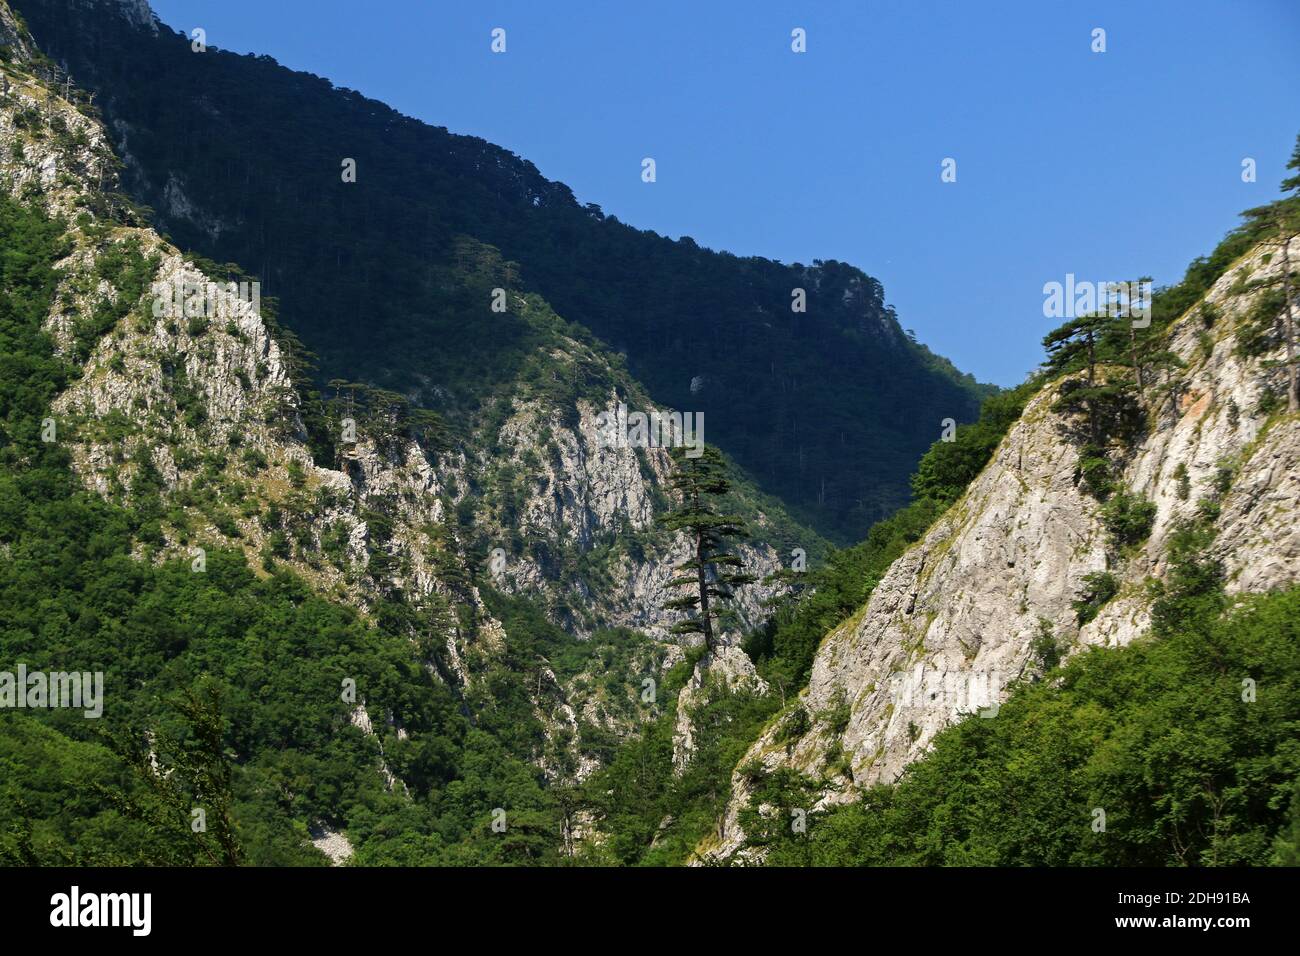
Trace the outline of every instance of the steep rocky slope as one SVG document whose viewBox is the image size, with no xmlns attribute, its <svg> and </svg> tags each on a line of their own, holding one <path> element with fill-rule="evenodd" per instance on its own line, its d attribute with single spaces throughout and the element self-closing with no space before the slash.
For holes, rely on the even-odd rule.
<svg viewBox="0 0 1300 956">
<path fill-rule="evenodd" d="M 1277 406 L 1285 378 L 1281 347 L 1254 356 L 1240 346 L 1263 295 L 1259 283 L 1278 276 L 1282 259 L 1276 244 L 1258 246 L 1235 263 L 1168 332 L 1168 348 L 1183 362 L 1141 397 L 1146 430 L 1134 447 L 1113 453 L 1120 486 L 1155 503 L 1150 533 L 1137 548 L 1117 548 L 1108 536 L 1102 506 L 1081 481 L 1080 451 L 1064 413 L 1052 410 L 1063 382 L 1050 384 L 1034 397 L 980 476 L 918 543 L 894 563 L 860 612 L 827 635 L 818 652 L 807 691 L 756 742 L 740 765 L 758 761 L 769 770 L 791 767 L 816 780 L 822 804 L 846 803 L 862 787 L 893 780 L 926 750 L 938 729 L 973 711 L 992 719 L 1009 684 L 1035 671 L 1036 642 L 1045 636 L 1068 648 L 1125 645 L 1148 629 L 1152 588 L 1167 572 L 1171 537 L 1186 521 L 1213 518 L 1214 554 L 1225 566 L 1227 593 L 1263 591 L 1294 584 L 1300 576 L 1300 526 L 1294 521 L 1300 501 L 1300 420 Z M 733 775 L 734 796 L 721 839 L 700 848 L 704 855 L 729 856 L 744 842 L 737 815 L 749 796 L 748 775 Z M 1102 572 L 1112 574 L 1118 592 L 1083 626 L 1075 604 L 1090 588 L 1085 576 Z M 1300 256 L 1300 244 L 1292 240 L 1290 257 Z"/>
<path fill-rule="evenodd" d="M 333 465 L 362 487 L 361 500 L 416 496 L 427 512 L 412 511 L 403 520 L 414 526 L 446 517 L 437 509 L 473 498 L 473 538 L 488 551 L 503 546 L 509 555 L 498 581 L 505 588 L 547 593 L 564 625 L 584 635 L 600 627 L 640 627 L 661 637 L 669 620 L 661 609 L 659 588 L 681 545 L 654 531 L 654 517 L 667 503 L 661 486 L 670 467 L 665 449 L 602 448 L 596 438 L 594 416 L 621 403 L 643 411 L 664 407 L 615 364 L 613 354 L 599 342 L 564 334 L 565 324 L 537 294 L 512 290 L 510 313 L 522 326 L 545 332 L 544 374 L 553 379 L 608 381 L 608 391 L 572 401 L 522 381 L 496 400 L 496 420 L 473 419 L 450 453 L 430 451 L 429 474 L 394 476 L 410 467 L 421 470 L 408 443 L 388 435 L 366 438 L 364 427 L 354 448 L 336 451 Z M 291 380 L 272 335 L 252 310 L 218 288 L 205 309 L 222 313 L 221 322 L 168 314 L 156 341 L 140 323 L 116 330 L 94 360 L 95 382 L 79 385 L 97 415 L 133 407 L 163 412 L 138 391 L 148 380 L 157 400 L 160 383 L 145 366 L 124 371 L 115 353 L 149 362 L 168 350 L 184 357 L 185 372 L 203 405 L 211 405 L 211 428 L 220 443 L 244 417 L 257 420 L 244 446 L 255 448 L 294 438 L 299 446 L 293 458 L 308 469 L 296 394 L 311 383 Z M 788 519 L 780 505 L 746 487 L 737 494 L 736 509 L 752 523 L 756 541 L 745 551 L 760 577 L 780 566 L 777 550 L 800 546 L 815 556 L 824 542 Z M 93 191 L 113 182 L 114 161 L 101 126 L 78 113 L 68 120 L 77 135 L 91 137 L 104 162 L 93 170 L 83 169 L 85 158 L 70 158 L 66 142 L 30 143 L 31 155 L 15 169 L 16 183 L 38 176 L 47 186 L 59 169 Z M 170 288 L 184 281 L 203 289 L 215 279 L 149 231 L 111 235 L 111 242 L 132 244 L 132 253 L 157 258 L 155 281 Z M 156 31 L 154 18 L 143 0 L 103 3 L 132 27 Z M 583 570 L 606 575 L 599 593 L 571 569 L 578 557 L 600 549 L 605 566 Z M 743 598 L 741 622 L 754 624 L 765 592 L 759 587 Z M 152 413 L 138 427 L 173 429 L 177 424 Z M 474 242 L 471 254 L 501 264 L 495 251 Z M 53 208 L 63 213 L 81 210 L 83 205 L 56 197 Z M 82 253 L 75 268 L 93 269 L 96 252 Z M 281 420 L 275 435 L 263 420 L 278 415 Z M 346 487 L 337 477 L 319 479 L 334 488 Z M 67 316 L 51 320 L 67 335 Z M 173 487 L 172 462 L 161 463 Z M 80 302 L 81 312 L 94 311 L 94 301 Z M 52 80 L 67 79 L 53 67 Z"/>
<path fill-rule="evenodd" d="M 580 721 L 620 735 L 639 720 L 641 680 L 681 659 L 682 647 L 667 633 L 676 616 L 663 610 L 663 585 L 686 552 L 685 541 L 658 528 L 655 519 L 669 504 L 665 481 L 672 465 L 664 448 L 603 447 L 596 430 L 599 403 L 586 399 L 569 406 L 545 391 L 523 389 L 498 405 L 501 419 L 437 443 L 419 431 L 404 405 L 355 411 L 341 399 L 323 413 L 332 448 L 325 462 L 312 444 L 300 367 L 255 299 L 223 270 L 177 250 L 113 192 L 118 163 L 87 96 L 69 85 L 51 93 L 57 76 L 3 3 L 3 44 L 9 55 L 0 123 L 4 184 L 11 194 L 67 221 L 71 245 L 46 327 L 63 357 L 81 370 L 50 409 L 58 441 L 70 448 L 75 468 L 89 488 L 128 507 L 160 491 L 165 510 L 137 555 L 150 561 L 183 555 L 199 568 L 214 547 L 240 548 L 261 575 L 290 568 L 324 595 L 371 614 L 380 602 L 398 600 L 412 612 L 393 634 L 462 697 L 491 696 L 478 677 L 509 655 L 512 637 L 480 589 L 523 597 L 580 640 L 610 630 L 620 673 L 604 674 L 598 659 L 565 670 L 545 661 L 527 693 L 550 742 L 536 757 L 550 776 L 584 777 L 595 764 L 581 749 Z M 815 552 L 820 543 L 745 486 L 734 497 L 757 534 L 742 553 L 760 579 L 781 567 L 777 550 L 793 539 Z M 595 344 L 567 335 L 547 358 L 549 372 L 577 376 L 596 366 L 611 383 L 607 402 L 649 410 L 646 393 Z M 724 632 L 730 640 L 760 619 L 771 587 L 748 588 Z M 403 730 L 361 703 L 352 723 L 399 740 Z M 529 294 L 514 305 L 526 322 L 558 323 L 544 300 Z M 399 783 L 384 764 L 380 769 L 390 788 Z"/>
</svg>

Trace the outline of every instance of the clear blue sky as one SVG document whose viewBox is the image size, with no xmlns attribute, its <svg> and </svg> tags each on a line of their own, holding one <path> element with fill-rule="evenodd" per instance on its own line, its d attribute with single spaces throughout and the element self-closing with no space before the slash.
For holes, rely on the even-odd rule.
<svg viewBox="0 0 1300 956">
<path fill-rule="evenodd" d="M 901 0 L 665 0 L 605 2 L 454 0 L 152 0 L 162 20 L 176 29 L 205 28 L 210 44 L 234 51 L 262 53 L 388 103 L 403 113 L 502 145 L 630 224 L 715 248 L 787 261 L 846 260 L 881 280 L 905 328 L 982 380 L 1014 385 L 1041 357 L 1043 285 L 1068 273 L 1097 280 L 1153 275 L 1159 284 L 1178 280 L 1191 257 L 1208 252 L 1245 207 L 1273 199 L 1300 126 L 1300 3 L 1295 0 L 1164 0 L 988 2 Z M 639 163 L 648 155 L 657 160 L 658 182 L 642 184 Z M 808 53 L 791 53 L 790 31 L 807 29 Z M 490 53 L 490 31 L 507 29 L 507 53 Z M 1107 30 L 1107 53 L 1090 52 L 1092 28 Z M 957 183 L 940 182 L 940 162 L 957 159 Z M 1240 180 L 1244 156 L 1259 163 L 1255 185 Z"/>
</svg>

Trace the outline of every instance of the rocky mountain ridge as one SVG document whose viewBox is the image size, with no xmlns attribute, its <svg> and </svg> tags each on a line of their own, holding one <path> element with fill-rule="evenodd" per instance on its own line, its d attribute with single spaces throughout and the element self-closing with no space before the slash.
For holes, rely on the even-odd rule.
<svg viewBox="0 0 1300 956">
<path fill-rule="evenodd" d="M 155 211 L 150 221 L 184 247 L 218 262 L 237 262 L 279 300 L 281 322 L 321 358 L 322 379 L 353 378 L 402 394 L 414 404 L 463 421 L 515 390 L 538 355 L 528 337 L 565 352 L 565 328 L 524 319 L 512 306 L 534 294 L 564 320 L 584 327 L 607 354 L 583 377 L 601 376 L 613 359 L 623 363 L 652 405 L 704 413 L 711 442 L 747 471 L 749 483 L 780 500 L 800 523 L 847 544 L 907 500 L 906 477 L 946 417 L 969 422 L 986 390 L 905 334 L 880 282 L 845 262 L 786 263 L 714 250 L 630 227 L 543 175 L 532 163 L 488 142 L 424 123 L 315 75 L 287 70 L 268 56 L 235 56 L 212 29 L 197 52 L 188 23 L 144 29 L 143 4 L 90 0 L 15 0 L 45 52 L 96 98 L 123 164 L 123 188 Z M 509 314 L 488 313 L 484 307 L 492 288 L 511 290 Z M 204 131 L 202 149 L 189 146 L 196 122 Z M 357 177 L 341 178 L 342 162 L 356 163 Z M 150 63 L 149 78 L 128 65 Z"/>
</svg>

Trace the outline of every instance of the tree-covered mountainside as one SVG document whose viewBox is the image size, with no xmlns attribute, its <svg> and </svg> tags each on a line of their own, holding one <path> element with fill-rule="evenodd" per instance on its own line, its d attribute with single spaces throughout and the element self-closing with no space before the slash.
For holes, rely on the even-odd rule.
<svg viewBox="0 0 1300 956">
<path fill-rule="evenodd" d="M 589 449 L 570 427 L 582 388 L 538 374 L 521 381 L 517 407 L 502 408 L 499 447 L 474 450 L 494 471 L 471 466 L 437 416 L 417 414 L 398 395 L 346 382 L 326 401 L 298 380 L 309 359 L 272 317 L 223 292 L 218 314 L 170 312 L 155 286 L 223 279 L 228 272 L 163 242 L 113 184 L 110 148 L 83 91 L 51 84 L 53 70 L 0 1 L 0 606 L 0 694 L 8 694 L 0 723 L 0 859 L 12 863 L 325 863 L 313 840 L 341 859 L 374 864 L 561 863 L 572 851 L 569 790 L 641 715 L 642 677 L 663 670 L 670 648 L 637 630 L 600 628 L 600 615 L 628 574 L 655 604 L 653 555 L 672 546 L 671 534 L 652 528 L 664 449 Z M 552 483 L 563 517 L 551 538 L 588 536 L 554 559 L 578 564 L 548 583 L 582 591 L 585 635 L 556 626 L 558 604 L 544 605 L 526 577 L 540 533 L 521 546 L 490 530 L 496 509 L 515 531 L 527 526 L 540 474 Z M 103 674 L 102 718 L 62 708 L 13 708 L 9 676 L 18 668 Z M 637 387 L 582 340 L 569 339 L 566 359 L 598 367 L 630 397 Z M 786 520 L 738 486 L 728 501 L 772 532 Z M 527 298 L 524 317 L 540 326 L 556 321 L 539 297 Z M 549 416 L 546 429 L 510 427 L 525 407 Z M 596 475 L 565 471 L 558 458 L 597 461 Z M 487 542 L 501 545 L 501 564 L 486 562 Z M 527 475 L 506 479 L 515 455 Z M 617 487 L 577 487 L 581 477 Z"/>
<path fill-rule="evenodd" d="M 809 807 L 810 791 L 793 773 L 764 778 L 756 792 L 776 812 L 766 819 L 748 815 L 751 846 L 765 848 L 770 865 L 971 866 L 1192 866 L 1295 865 L 1300 847 L 1300 759 L 1294 744 L 1300 727 L 1300 590 L 1256 597 L 1219 619 L 1212 572 L 1185 563 L 1182 571 L 1197 580 L 1184 582 L 1153 637 L 1118 650 L 1094 648 L 1015 690 L 992 721 L 972 716 L 939 734 L 930 753 L 909 768 L 898 783 L 869 789 L 858 802 L 810 817 L 806 834 L 794 834 L 785 824 L 793 807 Z"/>
<path fill-rule="evenodd" d="M 507 153 L 415 123 L 265 60 L 202 52 L 150 25 L 143 0 L 26 3 L 99 102 L 68 81 L 0 0 L 0 865 L 665 865 L 738 862 L 801 865 L 1256 865 L 1300 860 L 1300 421 L 1295 334 L 1300 195 L 1256 209 L 1177 285 L 1156 292 L 1150 324 L 1083 314 L 1045 336 L 1046 363 L 1020 387 L 985 396 L 974 421 L 940 408 L 909 479 L 910 499 L 839 550 L 804 528 L 734 463 L 771 460 L 761 445 L 714 449 L 714 421 L 732 414 L 759 435 L 766 415 L 832 416 L 852 378 L 821 351 L 828 346 L 941 383 L 907 405 L 978 390 L 900 333 L 872 281 L 834 262 L 805 271 L 811 310 L 779 334 L 766 302 L 798 269 L 701 251 L 605 220 Z M 628 366 L 667 382 L 714 333 L 715 358 L 680 404 L 695 409 L 716 389 L 704 454 L 602 445 L 592 425 L 609 401 L 652 402 Z M 102 712 L 11 703 L 17 668 L 103 674 Z M 154 289 L 242 276 L 252 262 L 267 283 L 261 308 L 214 291 L 219 313 L 170 311 Z M 912 672 L 965 680 L 1001 667 L 1007 681 L 977 714 L 943 682 L 900 693 Z M 181 132 L 182 112 L 117 62 L 153 65 L 223 143 Z M 699 294 L 726 320 L 721 330 L 650 304 L 644 280 L 662 272 L 678 307 Z M 890 500 L 885 493 L 848 510 L 765 482 L 840 533 Z M 357 183 L 338 182 L 332 122 L 365 148 L 405 144 L 361 163 Z M 700 336 L 657 356 L 604 283 L 664 335 Z M 253 103 L 252 84 L 275 109 L 251 140 L 230 111 Z M 113 124 L 139 204 L 120 192 L 100 106 Z M 181 251 L 150 227 L 154 215 L 216 258 Z M 791 371 L 823 367 L 813 405 Z M 323 389 L 311 381 L 316 359 L 285 322 L 324 352 Z M 799 454 L 811 469 L 830 445 L 823 430 Z M 1300 194 L 1300 142 L 1283 185 Z M 506 285 L 504 313 L 486 307 Z"/>
<path fill-rule="evenodd" d="M 366 380 L 458 418 L 471 415 L 511 384 L 537 340 L 515 316 L 489 311 L 491 286 L 539 292 L 564 319 L 585 328 L 627 358 L 627 367 L 658 403 L 705 414 L 708 436 L 801 519 L 826 535 L 847 543 L 907 501 L 907 475 L 948 418 L 970 421 L 983 390 L 903 332 L 875 279 L 834 260 L 802 266 L 731 255 L 633 228 L 576 199 L 565 185 L 549 181 L 530 163 L 488 143 L 425 125 L 319 77 L 285 70 L 269 58 L 192 50 L 189 39 L 164 27 L 156 33 L 123 19 L 116 4 L 23 0 L 17 4 L 43 50 L 69 70 L 75 83 L 94 91 L 125 164 L 124 183 L 178 243 L 218 261 L 237 261 L 280 299 L 283 322 L 321 356 L 322 376 Z M 485 288 L 468 280 L 499 249 Z M 794 289 L 806 290 L 807 312 L 792 312 Z M 341 163 L 356 160 L 356 182 L 343 183 Z"/>
<path fill-rule="evenodd" d="M 1037 379 L 1001 397 L 1009 431 L 991 401 L 989 420 L 925 457 L 912 483 L 916 492 L 949 503 L 877 582 L 868 600 L 826 634 L 811 659 L 809 686 L 767 723 L 722 788 L 733 794 L 713 837 L 694 848 L 704 857 L 792 863 L 929 864 L 1263 864 L 1294 856 L 1290 810 L 1298 772 L 1291 742 L 1297 717 L 1295 602 L 1300 449 L 1295 334 L 1300 196 L 1245 211 L 1243 223 L 1173 286 L 1156 291 L 1149 319 L 1082 313 L 1043 338 L 1049 358 Z M 1300 175 L 1283 182 L 1284 193 L 1300 191 Z M 1300 171 L 1300 142 L 1287 166 Z"/>
<path fill-rule="evenodd" d="M 923 457 L 912 480 L 916 496 L 909 506 L 875 524 L 862 543 L 829 553 L 824 564 L 803 574 L 783 573 L 792 590 L 774 607 L 771 619 L 748 635 L 745 648 L 769 690 L 759 695 L 752 687 L 731 688 L 721 679 L 706 680 L 703 692 L 686 702 L 679 694 L 686 675 L 679 669 L 669 675 L 662 689 L 676 705 L 629 737 L 580 791 L 583 804 L 596 821 L 604 840 L 588 849 L 591 861 L 632 865 L 676 865 L 693 859 L 700 844 L 707 844 L 732 796 L 731 776 L 748 747 L 806 686 L 814 658 L 824 636 L 862 606 L 893 561 L 914 544 L 978 474 L 1040 383 L 1033 381 L 985 400 L 978 423 L 959 430 L 952 441 L 937 441 Z M 674 731 L 681 709 L 689 710 L 694 733 L 692 757 L 683 768 L 675 764 Z M 821 714 L 804 714 L 805 721 L 835 724 L 848 716 L 843 702 Z"/>
</svg>

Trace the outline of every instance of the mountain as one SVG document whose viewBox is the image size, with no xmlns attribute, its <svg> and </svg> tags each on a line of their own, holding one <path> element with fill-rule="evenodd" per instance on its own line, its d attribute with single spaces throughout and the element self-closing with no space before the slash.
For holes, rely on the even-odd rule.
<svg viewBox="0 0 1300 956">
<path fill-rule="evenodd" d="M 586 789 L 600 860 L 611 863 L 812 866 L 1186 866 L 1295 864 L 1300 828 L 1300 763 L 1293 743 L 1300 716 L 1300 452 L 1295 335 L 1300 196 L 1255 209 L 1207 256 L 1193 261 L 1181 283 L 1155 292 L 1149 319 L 1083 315 L 1045 337 L 1048 360 L 1025 384 L 986 400 L 979 421 L 927 451 L 911 480 L 916 500 L 801 582 L 745 646 L 765 687 L 731 686 L 706 674 L 678 698 L 677 709 L 631 735 Z M 691 759 L 684 763 L 668 743 L 684 715 L 694 727 Z M 1300 142 L 1288 168 L 1300 171 Z"/>
<path fill-rule="evenodd" d="M 486 142 L 426 125 L 316 76 L 288 71 L 266 56 L 238 56 L 210 47 L 196 54 L 190 40 L 149 17 L 147 3 L 110 0 L 24 0 L 18 4 L 42 49 L 94 94 L 124 166 L 123 185 L 179 245 L 219 262 L 237 262 L 279 300 L 281 321 L 321 357 L 322 381 L 340 377 L 390 389 L 453 420 L 472 418 L 513 390 L 535 338 L 517 319 L 488 310 L 493 286 L 538 293 L 565 322 L 580 326 L 626 359 L 627 368 L 657 404 L 705 414 L 709 437 L 800 520 L 839 543 L 854 541 L 908 500 L 907 475 L 948 419 L 971 421 L 986 390 L 904 334 L 877 281 L 851 266 L 833 261 L 789 265 L 705 249 L 688 238 L 676 242 L 622 223 L 542 176 L 531 163 Z M 356 182 L 342 182 L 343 160 L 356 160 Z M 791 311 L 796 288 L 806 292 L 807 312 Z"/>
<path fill-rule="evenodd" d="M 181 49 L 140 0 L 27 4 L 66 65 L 86 58 L 71 79 L 0 0 L 0 657 L 19 673 L 103 678 L 93 709 L 14 704 L 14 672 L 0 670 L 0 861 L 12 864 L 482 865 L 487 864 L 1234 865 L 1295 862 L 1300 824 L 1300 554 L 1295 316 L 1300 198 L 1264 206 L 1154 300 L 1150 322 L 1082 315 L 1047 336 L 1044 367 L 1018 388 L 997 393 L 914 461 L 909 500 L 849 547 L 834 549 L 743 471 L 742 450 L 708 462 L 734 479 L 718 506 L 753 532 L 736 546 L 736 565 L 756 579 L 725 603 L 716 648 L 676 633 L 682 609 L 665 606 L 673 576 L 702 545 L 661 520 L 675 512 L 729 528 L 680 489 L 687 463 L 663 448 L 605 441 L 601 414 L 620 406 L 670 415 L 652 353 L 623 357 L 585 300 L 570 252 L 635 297 L 638 271 L 587 242 L 675 257 L 691 246 L 635 233 L 576 204 L 510 157 L 423 126 L 266 61 Z M 901 369 L 918 368 L 968 397 L 980 391 L 902 336 L 868 278 L 831 262 L 805 270 L 690 250 L 720 309 L 756 304 L 796 273 L 830 299 L 786 346 L 813 370 L 829 334 L 857 328 Z M 397 179 L 371 194 L 333 193 L 333 211 L 284 169 L 307 170 L 284 144 L 314 142 L 324 163 L 323 117 L 360 125 L 357 141 L 410 137 L 445 148 L 404 202 L 429 214 L 419 228 L 393 202 Z M 304 138 L 245 139 L 228 111 L 247 100 L 250 68 L 272 101 L 300 106 Z M 179 112 L 139 80 L 154 60 L 170 82 L 212 84 L 182 137 Z M 575 231 L 546 255 L 560 222 Z M 190 250 L 158 231 L 195 237 Z"/>
<path fill-rule="evenodd" d="M 1300 591 L 1300 418 L 1288 404 L 1288 367 L 1294 361 L 1283 274 L 1300 256 L 1294 198 L 1256 212 L 1209 257 L 1193 263 L 1183 283 L 1158 293 L 1150 329 L 1111 326 L 1096 369 L 1074 365 L 1045 374 L 1020 389 L 1021 413 L 946 511 L 889 567 L 864 604 L 825 635 L 811 665 L 807 688 L 770 722 L 737 763 L 721 832 L 699 846 L 700 857 L 812 862 L 1161 865 L 1266 863 L 1300 777 L 1291 743 L 1300 710 Z M 781 823 L 792 806 L 821 814 L 821 845 L 791 842 Z M 1116 839 L 1097 837 L 1096 808 L 1104 810 Z M 1100 439 L 1088 436 L 1088 417 L 1104 421 Z M 923 461 L 917 488 L 938 473 Z M 1293 220 L 1285 232 L 1274 226 L 1274 211 Z"/>
<path fill-rule="evenodd" d="M 310 382 L 311 359 L 242 271 L 176 248 L 117 187 L 119 162 L 89 94 L 66 82 L 8 7 L 0 3 L 0 231 L 0 337 L 4 361 L 0 432 L 0 653 L 31 671 L 103 674 L 103 723 L 52 710 L 3 713 L 0 856 L 14 863 L 322 863 L 347 859 L 372 863 L 558 862 L 574 852 L 572 791 L 608 758 L 620 739 L 671 701 L 646 687 L 679 685 L 709 667 L 748 682 L 753 669 L 737 644 L 784 586 L 766 581 L 797 543 L 815 562 L 825 545 L 742 479 L 726 498 L 754 533 L 737 554 L 757 580 L 720 616 L 721 646 L 711 655 L 670 633 L 680 614 L 665 608 L 665 585 L 691 548 L 656 521 L 672 505 L 670 451 L 603 443 L 597 416 L 615 405 L 665 412 L 589 332 L 560 320 L 537 293 L 511 290 L 509 318 L 523 332 L 520 377 L 481 417 L 457 424 L 361 381 L 341 382 L 323 397 Z M 196 805 L 213 825 L 194 838 L 186 821 Z M 505 841 L 490 826 L 498 809 L 514 822 Z M 498 261 L 490 248 L 467 245 L 485 270 Z"/>
</svg>

